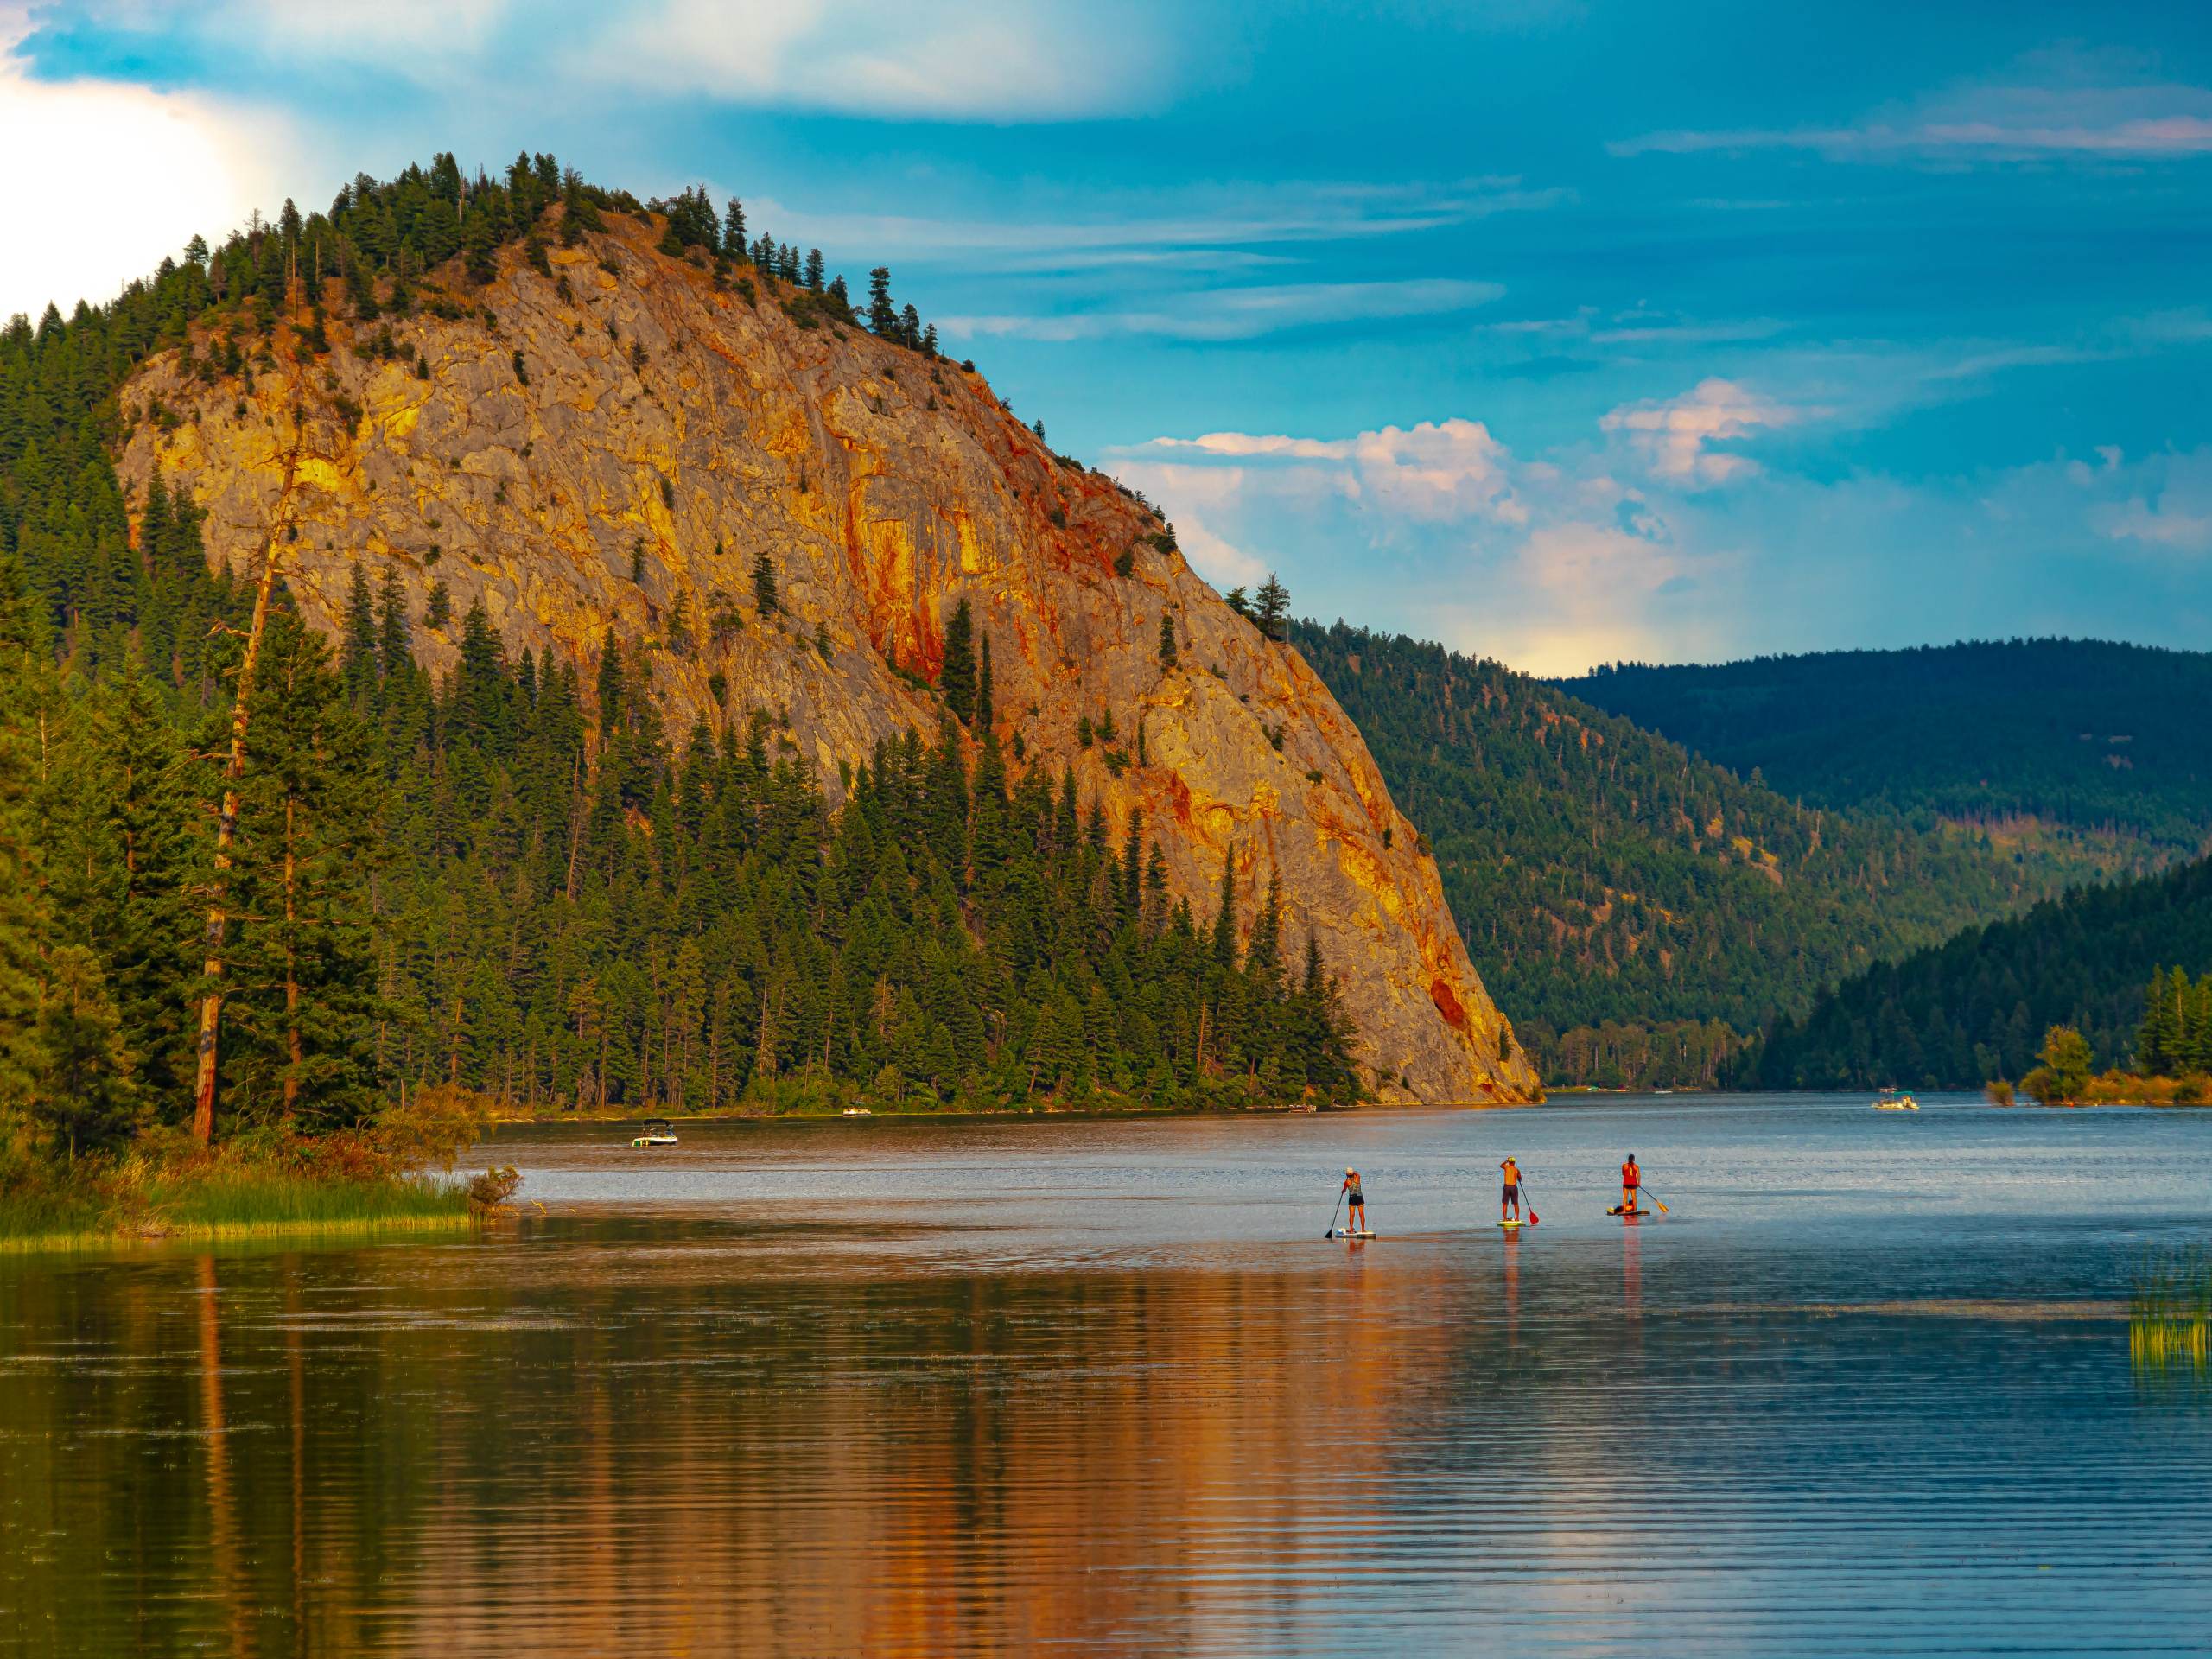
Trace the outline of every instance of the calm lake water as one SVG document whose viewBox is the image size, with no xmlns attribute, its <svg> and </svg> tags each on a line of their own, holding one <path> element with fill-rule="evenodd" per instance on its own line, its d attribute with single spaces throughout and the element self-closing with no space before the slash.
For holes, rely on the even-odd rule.
<svg viewBox="0 0 2212 1659">
<path fill-rule="evenodd" d="M 508 1131 L 473 1159 L 517 1162 L 546 1213 L 475 1239 L 344 1248 L 0 1260 L 0 1652 L 314 1654 L 1549 1654 L 2202 1653 L 2212 1647 L 2212 1387 L 2130 1370 L 2124 1301 L 2145 1253 L 2206 1239 L 2212 1202 L 2212 1115 L 1996 1110 L 1961 1098 L 1887 1115 L 1850 1099 L 1673 1097 L 1477 1114 L 1115 1121 L 683 1125 L 678 1148 L 632 1154 L 613 1128 Z M 1615 1166 L 1633 1150 L 1671 1213 L 1634 1224 L 1605 1217 Z M 1344 1165 L 1365 1175 L 1374 1243 L 1322 1241 Z M 1494 1227 L 1497 1160 L 1522 1161 L 1541 1224 L 1514 1238 Z"/>
</svg>

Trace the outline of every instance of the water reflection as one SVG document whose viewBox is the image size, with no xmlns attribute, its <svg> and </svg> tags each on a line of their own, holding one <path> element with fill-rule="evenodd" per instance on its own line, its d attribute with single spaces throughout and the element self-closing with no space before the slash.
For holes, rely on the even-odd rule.
<svg viewBox="0 0 2212 1659">
<path fill-rule="evenodd" d="M 976 1143 L 949 1139 L 905 1198 L 809 1199 L 810 1221 L 763 1228 L 760 1212 L 566 1215 L 471 1243 L 0 1266 L 0 1629 L 21 1652 L 988 1654 L 1065 1647 L 1088 1653 L 1942 1652 L 2130 1650 L 2180 1644 L 2212 1614 L 2212 1411 L 2202 1391 L 2135 1389 L 2121 1302 L 2063 1299 L 2093 1236 L 1950 1223 L 1947 1256 L 1793 1197 L 1794 1232 L 1738 1232 L 1689 1200 L 1680 1224 L 1603 1217 L 1604 1192 L 1554 1197 L 1539 1229 L 1497 1230 L 1481 1160 L 1463 1229 L 1421 1236 L 1412 1224 L 1451 1216 L 1450 1143 L 1412 1145 L 1391 1190 L 1409 1229 L 1370 1243 L 1319 1243 L 1304 1211 L 1224 1201 L 1213 1243 L 1176 1242 L 1151 1195 L 1177 1178 L 1159 1142 L 1123 1145 L 1092 1168 L 989 1173 L 1001 1191 L 1032 1176 L 1041 1196 L 947 1232 L 932 1220 L 954 1171 L 975 1185 Z M 2168 1149 L 2102 1156 L 2104 1204 L 2167 1179 Z M 1785 1185 L 1747 1152 L 1730 1167 Z M 1428 1213 L 1414 1171 L 1440 1171 Z"/>
</svg>

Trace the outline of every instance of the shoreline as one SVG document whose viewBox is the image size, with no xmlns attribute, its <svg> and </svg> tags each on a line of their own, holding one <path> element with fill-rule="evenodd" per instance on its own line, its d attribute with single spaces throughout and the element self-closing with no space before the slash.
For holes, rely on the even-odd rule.
<svg viewBox="0 0 2212 1659">
<path fill-rule="evenodd" d="M 556 1127 L 565 1124 L 631 1125 L 661 1120 L 675 1124 L 737 1122 L 918 1121 L 1033 1119 L 1071 1121 L 1185 1117 L 1281 1117 L 1394 1110 L 1464 1109 L 1459 1107 L 1394 1107 L 1320 1105 L 1313 1107 L 1114 1107 L 1048 1111 L 1002 1108 L 875 1109 L 849 1116 L 843 1109 L 773 1111 L 733 1109 L 695 1112 L 639 1114 L 586 1112 L 542 1114 L 492 1112 L 486 1120 L 495 1128 L 513 1125 Z"/>
</svg>

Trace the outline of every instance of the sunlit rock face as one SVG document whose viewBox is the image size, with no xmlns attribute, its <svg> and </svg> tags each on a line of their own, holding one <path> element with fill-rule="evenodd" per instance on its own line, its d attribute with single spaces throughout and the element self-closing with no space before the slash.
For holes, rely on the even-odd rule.
<svg viewBox="0 0 2212 1659">
<path fill-rule="evenodd" d="M 798 324 L 765 283 L 753 298 L 655 250 L 653 228 L 616 215 L 606 232 L 552 254 L 549 277 L 509 251 L 492 286 L 458 293 L 466 314 L 329 325 L 329 354 L 256 374 L 241 403 L 235 379 L 205 386 L 160 357 L 124 392 L 126 411 L 165 409 L 175 422 L 138 421 L 123 467 L 138 499 L 156 467 L 202 507 L 210 560 L 256 569 L 271 523 L 291 522 L 282 567 L 305 615 L 336 633 L 356 567 L 397 571 L 410 595 L 420 654 L 438 671 L 454 664 L 462 616 L 480 599 L 511 655 L 526 649 L 591 670 L 610 637 L 645 660 L 672 734 L 767 709 L 836 798 L 879 738 L 938 726 L 938 678 L 947 623 L 963 596 L 992 651 L 996 729 L 1032 765 L 1074 767 L 1084 798 L 1103 801 L 1118 836 L 1135 810 L 1162 847 L 1171 887 L 1210 917 L 1224 859 L 1233 859 L 1246 926 L 1272 873 L 1280 873 L 1293 960 L 1311 929 L 1358 1026 L 1358 1049 L 1380 1098 L 1479 1103 L 1526 1098 L 1536 1080 L 1472 967 L 1414 825 L 1396 811 L 1357 732 L 1295 651 L 1266 639 L 1192 573 L 1152 512 L 1104 476 L 1062 461 L 997 402 L 980 377 L 848 327 Z M 752 573 L 760 555 L 773 568 L 782 610 L 761 615 Z M 422 622 L 432 580 L 448 584 L 454 619 L 440 630 Z M 1111 715 L 1114 737 L 1081 744 L 1077 722 Z M 1161 614 L 1173 617 L 1179 666 L 1160 663 Z M 397 356 L 367 351 L 389 327 Z"/>
</svg>

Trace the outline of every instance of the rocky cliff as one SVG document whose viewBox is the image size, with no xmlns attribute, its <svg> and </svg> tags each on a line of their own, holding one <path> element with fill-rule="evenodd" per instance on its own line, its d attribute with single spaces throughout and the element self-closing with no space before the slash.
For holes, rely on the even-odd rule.
<svg viewBox="0 0 2212 1659">
<path fill-rule="evenodd" d="M 356 565 L 397 569 L 410 595 L 423 656 L 440 670 L 454 661 L 460 617 L 480 598 L 510 652 L 556 652 L 588 671 L 608 639 L 642 646 L 672 732 L 760 707 L 779 715 L 833 796 L 879 737 L 938 724 L 934 681 L 953 607 L 964 596 L 993 651 L 999 733 L 1031 765 L 1070 765 L 1119 827 L 1138 808 L 1162 846 L 1172 887 L 1204 912 L 1231 856 L 1248 916 L 1269 874 L 1280 872 L 1290 938 L 1313 928 L 1359 1027 L 1358 1051 L 1382 1097 L 1478 1103 L 1526 1098 L 1536 1080 L 1473 969 L 1414 827 L 1395 810 L 1357 732 L 1294 649 L 1266 639 L 1191 571 L 1154 512 L 1109 480 L 1054 454 L 970 372 L 816 315 L 779 284 L 729 283 L 656 251 L 654 226 L 620 215 L 575 248 L 550 251 L 549 275 L 510 250 L 490 286 L 453 289 L 403 320 L 327 324 L 331 350 L 210 386 L 187 374 L 175 353 L 153 360 L 123 394 L 135 426 L 122 470 L 139 499 L 156 468 L 202 507 L 210 560 L 256 569 L 273 525 L 284 576 L 306 616 L 335 632 Z M 420 622 L 433 581 L 449 588 L 454 620 L 437 630 Z M 781 609 L 761 614 L 752 572 L 761 556 L 776 575 Z M 1179 665 L 1160 663 L 1162 613 L 1173 620 Z M 1114 736 L 1078 740 L 1110 715 Z"/>
</svg>

